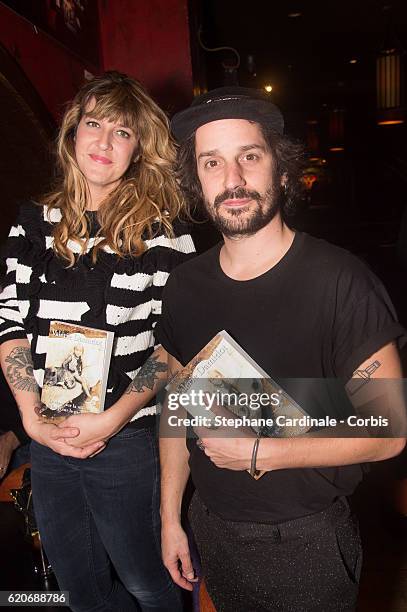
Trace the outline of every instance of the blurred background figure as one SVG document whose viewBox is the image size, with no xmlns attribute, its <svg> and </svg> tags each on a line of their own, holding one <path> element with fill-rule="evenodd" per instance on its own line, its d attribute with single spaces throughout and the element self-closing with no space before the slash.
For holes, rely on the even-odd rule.
<svg viewBox="0 0 407 612">
<path fill-rule="evenodd" d="M 0 372 L 0 474 L 0 480 L 10 471 L 29 461 L 29 453 L 30 439 L 24 431 L 16 403 L 2 372 Z"/>
</svg>

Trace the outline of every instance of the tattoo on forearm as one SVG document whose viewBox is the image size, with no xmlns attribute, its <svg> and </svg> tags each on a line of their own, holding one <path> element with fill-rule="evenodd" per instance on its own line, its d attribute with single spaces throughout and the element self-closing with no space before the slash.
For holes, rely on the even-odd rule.
<svg viewBox="0 0 407 612">
<path fill-rule="evenodd" d="M 157 357 L 151 356 L 140 369 L 138 373 L 129 386 L 126 391 L 127 394 L 134 392 L 140 393 L 145 389 L 153 390 L 155 383 L 161 378 L 160 373 L 166 373 L 168 369 L 167 363 L 159 361 Z"/>
<path fill-rule="evenodd" d="M 38 392 L 38 387 L 33 374 L 33 364 L 30 349 L 27 347 L 15 347 L 6 358 L 5 361 L 7 365 L 5 375 L 13 391 L 17 389 L 20 390 L 32 392 Z"/>
<path fill-rule="evenodd" d="M 369 382 L 374 372 L 381 367 L 381 362 L 375 360 L 365 368 L 356 370 L 353 374 L 352 378 L 349 382 L 347 386 L 348 395 L 352 395 Z"/>
</svg>

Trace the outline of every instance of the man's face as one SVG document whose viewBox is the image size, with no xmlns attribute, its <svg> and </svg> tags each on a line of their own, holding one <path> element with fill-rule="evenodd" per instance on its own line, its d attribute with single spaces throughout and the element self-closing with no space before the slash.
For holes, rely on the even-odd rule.
<svg viewBox="0 0 407 612">
<path fill-rule="evenodd" d="M 206 209 L 217 228 L 227 237 L 253 234 L 269 223 L 278 211 L 278 203 L 281 185 L 281 179 L 275 176 L 272 154 L 265 141 L 259 125 L 243 119 L 227 119 L 210 122 L 198 128 L 195 137 L 195 147 L 198 177 L 201 183 Z"/>
</svg>

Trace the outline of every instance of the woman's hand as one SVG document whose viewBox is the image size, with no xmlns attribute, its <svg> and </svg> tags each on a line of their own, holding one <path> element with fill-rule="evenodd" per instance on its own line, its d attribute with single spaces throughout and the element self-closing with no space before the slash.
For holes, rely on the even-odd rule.
<svg viewBox="0 0 407 612">
<path fill-rule="evenodd" d="M 41 411 L 40 394 L 33 372 L 33 364 L 28 339 L 7 340 L 0 345 L 0 360 L 3 371 L 16 401 L 25 430 L 30 437 L 37 442 L 52 449 L 53 451 L 62 455 L 80 458 L 86 458 L 104 449 L 105 443 L 99 440 L 89 445 L 84 444 L 74 447 L 69 444 L 70 440 L 79 436 L 79 428 L 64 425 L 59 426 L 55 424 L 45 422 L 40 415 Z"/>
<path fill-rule="evenodd" d="M 50 448 L 55 452 L 64 456 L 69 456 L 82 459 L 87 458 L 101 451 L 105 446 L 105 442 L 99 440 L 90 444 L 84 444 L 72 446 L 71 441 L 78 438 L 80 431 L 77 427 L 67 426 L 65 421 L 59 425 L 43 422 L 40 416 L 29 421 L 25 420 L 23 424 L 29 436 L 38 443 Z"/>
<path fill-rule="evenodd" d="M 107 440 L 117 433 L 121 429 L 122 425 L 118 421 L 109 409 L 104 412 L 98 413 L 85 413 L 77 415 L 73 415 L 69 417 L 58 426 L 61 428 L 73 428 L 78 430 L 79 432 L 75 437 L 71 437 L 67 442 L 71 447 L 83 447 L 94 444 L 103 442 L 105 444 Z"/>
</svg>

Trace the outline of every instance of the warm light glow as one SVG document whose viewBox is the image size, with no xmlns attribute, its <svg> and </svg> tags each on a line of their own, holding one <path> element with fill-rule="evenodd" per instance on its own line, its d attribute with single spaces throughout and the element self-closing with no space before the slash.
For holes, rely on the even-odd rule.
<svg viewBox="0 0 407 612">
<path fill-rule="evenodd" d="M 267 93 L 271 93 L 273 89 L 273 86 L 269 84 L 268 84 L 264 86 L 264 88 Z"/>
<path fill-rule="evenodd" d="M 404 120 L 400 120 L 388 120 L 378 121 L 377 124 L 380 125 L 394 125 L 403 124 L 404 122 Z"/>
<path fill-rule="evenodd" d="M 319 166 L 327 163 L 327 160 L 323 158 L 316 156 L 311 156 L 313 157 L 309 157 L 309 161 L 314 163 L 315 166 Z"/>
<path fill-rule="evenodd" d="M 401 107 L 401 54 L 388 52 L 377 57 L 376 68 L 376 72 L 377 106 L 379 110 L 384 109 L 395 109 Z"/>
<path fill-rule="evenodd" d="M 304 185 L 307 190 L 311 190 L 311 189 L 313 185 L 318 179 L 318 177 L 314 174 L 307 174 L 302 177 L 302 180 Z"/>
<path fill-rule="evenodd" d="M 332 152 L 337 152 L 344 151 L 344 147 L 331 147 L 329 150 Z"/>
<path fill-rule="evenodd" d="M 288 17 L 291 18 L 297 18 L 303 15 L 302 14 L 301 12 L 292 12 L 288 14 Z"/>
<path fill-rule="evenodd" d="M 358 60 L 356 58 L 352 58 L 354 59 L 351 59 L 349 63 L 352 64 L 356 64 Z"/>
</svg>

